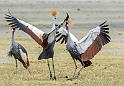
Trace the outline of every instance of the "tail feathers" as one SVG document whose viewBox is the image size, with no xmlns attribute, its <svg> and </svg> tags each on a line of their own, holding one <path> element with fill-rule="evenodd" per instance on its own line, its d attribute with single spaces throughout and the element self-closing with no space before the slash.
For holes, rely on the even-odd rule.
<svg viewBox="0 0 124 86">
<path fill-rule="evenodd" d="M 12 51 L 9 51 L 7 54 L 7 56 L 12 57 Z"/>
<path fill-rule="evenodd" d="M 44 49 L 43 52 L 39 55 L 38 60 L 44 59 L 48 59 L 48 57 L 46 57 L 46 51 Z"/>
<path fill-rule="evenodd" d="M 51 50 L 49 48 L 44 50 L 43 51 L 40 55 L 39 54 L 38 60 L 44 59 L 53 58 L 54 52 L 55 51 Z"/>
<path fill-rule="evenodd" d="M 89 60 L 83 62 L 84 64 L 84 68 L 89 66 L 93 63 Z"/>
</svg>

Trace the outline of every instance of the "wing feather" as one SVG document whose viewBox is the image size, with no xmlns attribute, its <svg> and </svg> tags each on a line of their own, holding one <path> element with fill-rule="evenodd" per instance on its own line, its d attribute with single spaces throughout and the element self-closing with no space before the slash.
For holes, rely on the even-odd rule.
<svg viewBox="0 0 124 86">
<path fill-rule="evenodd" d="M 60 42 L 58 41 L 62 40 L 61 43 L 61 44 L 64 43 L 64 40 L 66 45 L 67 39 L 68 34 L 66 29 L 62 27 L 57 31 L 56 37 L 57 35 L 57 39 L 56 42 Z M 70 32 L 69 31 L 71 39 L 75 42 L 77 42 L 79 40 Z"/>
<path fill-rule="evenodd" d="M 93 37 L 90 38 L 92 41 L 91 45 L 90 43 L 89 45 L 86 49 L 86 51 L 82 52 L 81 57 L 82 61 L 86 61 L 91 59 L 101 50 L 102 46 L 103 46 L 108 43 L 109 43 L 111 38 L 108 34 L 109 32 L 108 29 L 109 31 L 108 25 L 104 25 L 105 23 L 104 21 L 104 24 L 99 25 L 100 29 L 99 27 L 100 31 L 100 32 L 95 35 L 97 35 L 95 39 L 93 41 Z M 97 32 L 93 32 L 89 34 L 90 35 L 94 34 Z M 87 41 L 89 40 L 84 40 Z M 90 36 L 86 36 L 88 37 Z"/>
<path fill-rule="evenodd" d="M 8 25 L 13 28 L 20 28 L 18 29 L 23 31 L 32 37 L 38 44 L 42 46 L 43 40 L 41 36 L 42 35 L 43 37 L 44 32 L 33 26 L 25 22 L 10 15 L 4 14 L 7 16 L 5 18 L 8 23 L 9 21 L 9 24 Z"/>
</svg>

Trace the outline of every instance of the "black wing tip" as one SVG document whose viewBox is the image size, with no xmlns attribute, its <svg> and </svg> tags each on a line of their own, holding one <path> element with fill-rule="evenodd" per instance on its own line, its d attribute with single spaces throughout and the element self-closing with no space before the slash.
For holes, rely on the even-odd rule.
<svg viewBox="0 0 124 86">
<path fill-rule="evenodd" d="M 66 45 L 67 40 L 66 36 L 62 35 L 55 41 L 57 42 L 61 41 L 61 43 L 59 44 L 61 44 L 65 43 Z"/>
<path fill-rule="evenodd" d="M 103 44 L 103 46 L 111 41 L 111 37 L 107 34 L 109 34 L 109 27 L 108 26 L 110 25 L 106 24 L 105 23 L 109 20 L 104 21 L 102 24 L 98 25 L 101 27 L 101 32 L 103 37 L 102 37 L 104 41 Z"/>
<path fill-rule="evenodd" d="M 100 26 L 104 25 L 108 20 L 107 18 L 107 20 L 103 22 L 103 23 L 98 26 Z"/>
<path fill-rule="evenodd" d="M 107 21 L 107 20 L 98 26 L 102 27 L 101 28 L 101 31 L 107 34 L 109 33 L 109 26 L 108 28 L 109 25 L 104 23 L 108 22 Z"/>
</svg>

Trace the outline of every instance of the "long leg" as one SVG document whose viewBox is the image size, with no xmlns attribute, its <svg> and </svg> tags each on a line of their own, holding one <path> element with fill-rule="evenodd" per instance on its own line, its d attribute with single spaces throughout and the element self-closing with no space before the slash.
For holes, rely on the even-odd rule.
<svg viewBox="0 0 124 86">
<path fill-rule="evenodd" d="M 54 79 L 56 80 L 55 72 L 54 63 L 53 59 L 52 57 L 52 62 L 54 74 Z"/>
<path fill-rule="evenodd" d="M 29 69 L 28 70 L 28 66 L 27 69 L 30 75 L 31 75 L 31 73 Z"/>
<path fill-rule="evenodd" d="M 74 78 L 77 68 L 76 62 L 74 58 L 73 59 L 75 66 L 75 70 L 73 75 L 72 78 L 66 80 L 70 80 L 74 79 Z"/>
<path fill-rule="evenodd" d="M 75 66 L 75 70 L 73 76 L 72 77 L 74 78 L 77 68 L 76 62 L 74 58 L 73 58 Z"/>
<path fill-rule="evenodd" d="M 52 79 L 52 74 L 50 68 L 49 59 L 47 59 L 48 66 L 50 73 L 50 79 Z"/>
<path fill-rule="evenodd" d="M 16 69 L 15 73 L 19 72 L 18 71 L 18 66 L 17 59 L 15 59 L 16 65 Z"/>
<path fill-rule="evenodd" d="M 80 72 L 85 66 L 85 65 L 82 61 L 82 66 L 80 70 L 78 71 L 78 75 L 75 77 L 78 78 L 80 74 Z"/>
</svg>

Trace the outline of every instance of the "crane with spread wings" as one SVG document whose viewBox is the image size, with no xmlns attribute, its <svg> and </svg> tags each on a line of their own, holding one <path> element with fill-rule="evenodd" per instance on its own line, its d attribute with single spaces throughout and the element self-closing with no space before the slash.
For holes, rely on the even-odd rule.
<svg viewBox="0 0 124 86">
<path fill-rule="evenodd" d="M 102 49 L 102 45 L 103 46 L 110 42 L 111 37 L 107 34 L 109 34 L 109 30 L 108 25 L 104 24 L 108 21 L 106 21 L 99 25 L 95 28 L 90 30 L 82 39 L 78 41 L 78 40 L 69 30 L 69 26 L 72 25 L 73 25 L 73 23 L 72 19 L 69 18 L 67 22 L 66 23 L 66 29 L 62 27 L 57 31 L 57 35 L 58 39 L 56 40 L 57 42 L 61 40 L 62 38 L 61 44 L 64 43 L 65 40 L 66 47 L 71 56 L 74 61 L 75 66 L 75 70 L 73 75 L 71 79 L 70 77 L 71 80 L 75 78 L 78 78 L 80 74 L 80 71 L 84 68 L 89 66 L 93 63 L 89 60 L 91 59 Z M 75 75 L 77 68 L 76 61 L 74 60 L 78 60 L 81 63 L 82 67 L 78 72 L 77 76 L 75 76 Z"/>
<path fill-rule="evenodd" d="M 45 59 L 47 59 L 49 71 L 50 71 L 50 79 L 56 80 L 54 65 L 53 57 L 54 53 L 54 50 L 53 49 L 55 44 L 56 36 L 56 31 L 62 27 L 64 23 L 68 20 L 68 15 L 61 24 L 56 26 L 55 24 L 56 16 L 58 12 L 55 10 L 53 12 L 52 10 L 53 20 L 53 25 L 51 31 L 48 33 L 46 33 L 30 24 L 23 21 L 19 19 L 18 19 L 11 15 L 11 13 L 9 14 L 5 14 L 5 18 L 8 23 L 9 21 L 9 26 L 13 28 L 18 28 L 20 30 L 24 31 L 26 33 L 32 38 L 40 45 L 43 47 L 43 51 L 41 53 L 38 58 L 38 60 Z M 52 64 L 54 72 L 54 77 L 52 77 L 52 73 L 50 69 L 49 58 L 52 58 Z"/>
</svg>

